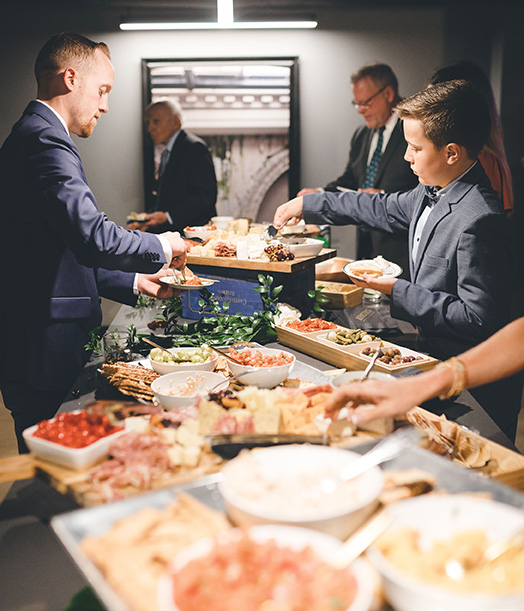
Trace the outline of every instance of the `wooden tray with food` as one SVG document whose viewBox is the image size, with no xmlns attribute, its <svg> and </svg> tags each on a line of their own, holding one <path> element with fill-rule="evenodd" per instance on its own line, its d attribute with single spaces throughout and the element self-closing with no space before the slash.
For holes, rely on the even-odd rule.
<svg viewBox="0 0 524 611">
<path fill-rule="evenodd" d="M 333 257 L 336 255 L 336 250 L 323 248 L 318 255 L 306 257 L 296 258 L 292 260 L 277 261 L 273 261 L 258 259 L 241 259 L 230 257 L 204 256 L 193 255 L 189 253 L 187 259 L 187 264 L 191 266 L 198 265 L 196 266 L 223 268 L 229 268 L 243 270 L 252 270 L 264 272 L 270 272 L 291 273 L 308 268 Z"/>
<path fill-rule="evenodd" d="M 352 307 L 362 303 L 363 293 L 363 288 L 357 286 L 353 284 L 338 282 L 325 282 L 317 280 L 315 284 L 317 289 L 321 289 L 321 294 L 329 299 L 329 302 L 323 306 L 328 309 L 343 309 L 347 307 Z"/>
<path fill-rule="evenodd" d="M 374 370 L 389 373 L 411 367 L 415 367 L 422 370 L 430 369 L 436 365 L 438 361 L 433 357 L 402 347 L 360 330 L 352 330 L 324 321 L 320 322 L 315 326 L 310 322 L 321 319 L 307 319 L 303 321 L 284 321 L 276 327 L 279 342 L 283 344 L 338 367 L 354 370 L 364 370 L 377 349 L 383 353 L 375 363 Z"/>
<path fill-rule="evenodd" d="M 524 456 L 471 431 L 448 419 L 444 415 L 438 416 L 420 407 L 416 407 L 406 414 L 407 421 L 423 431 L 427 439 L 425 446 L 433 452 L 448 457 L 455 463 L 487 476 L 517 490 L 524 491 Z"/>
</svg>

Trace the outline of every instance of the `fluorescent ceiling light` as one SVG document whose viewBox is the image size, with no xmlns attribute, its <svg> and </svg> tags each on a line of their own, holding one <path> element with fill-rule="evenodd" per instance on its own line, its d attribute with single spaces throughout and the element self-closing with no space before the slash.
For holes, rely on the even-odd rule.
<svg viewBox="0 0 524 611">
<path fill-rule="evenodd" d="M 192 22 L 186 23 L 182 22 L 148 23 L 120 23 L 120 30 L 209 30 L 232 29 L 293 29 L 314 28 L 318 25 L 316 21 L 306 21 L 244 22 L 235 22 L 234 17 L 233 0 L 217 0 L 217 22 Z"/>
</svg>

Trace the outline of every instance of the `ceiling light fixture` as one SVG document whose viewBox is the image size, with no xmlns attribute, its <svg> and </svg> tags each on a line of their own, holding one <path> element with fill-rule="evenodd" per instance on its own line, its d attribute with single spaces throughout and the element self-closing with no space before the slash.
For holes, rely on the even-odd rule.
<svg viewBox="0 0 524 611">
<path fill-rule="evenodd" d="M 217 22 L 179 22 L 135 23 L 120 23 L 120 30 L 192 30 L 235 29 L 295 29 L 314 28 L 318 25 L 316 21 L 272 21 L 238 22 L 234 21 L 233 0 L 217 0 Z"/>
</svg>

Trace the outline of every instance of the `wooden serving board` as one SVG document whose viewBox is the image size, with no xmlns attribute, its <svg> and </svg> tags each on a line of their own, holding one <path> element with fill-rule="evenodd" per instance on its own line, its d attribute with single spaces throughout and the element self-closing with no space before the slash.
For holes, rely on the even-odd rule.
<svg viewBox="0 0 524 611">
<path fill-rule="evenodd" d="M 494 464 L 490 471 L 485 474 L 491 478 L 519 491 L 524 491 L 524 456 L 471 431 L 467 431 L 467 436 L 473 440 L 485 446 L 489 449 L 490 457 Z M 416 407 L 411 411 L 417 413 L 428 422 L 439 420 L 439 416 L 420 407 Z M 449 420 L 449 424 L 459 427 L 459 425 Z M 473 471 L 482 473 L 482 470 L 472 469 Z"/>
<path fill-rule="evenodd" d="M 279 342 L 290 347 L 335 366 L 352 370 L 364 370 L 369 363 L 369 358 L 361 356 L 359 352 L 370 344 L 363 343 L 350 346 L 344 346 L 322 339 L 330 330 L 317 331 L 310 333 L 302 333 L 283 326 L 276 327 Z M 429 356 L 422 360 L 391 367 L 377 361 L 373 370 L 389 373 L 411 367 L 415 367 L 421 370 L 432 369 L 438 362 L 435 358 Z M 381 339 L 381 346 L 403 349 L 402 347 Z"/>
<path fill-rule="evenodd" d="M 272 262 L 252 259 L 246 260 L 242 260 L 231 257 L 196 256 L 189 253 L 187 257 L 187 262 L 188 266 L 194 265 L 203 266 L 210 266 L 220 268 L 228 268 L 271 272 L 278 273 L 291 273 L 308 268 L 333 257 L 337 254 L 335 249 L 323 249 L 316 257 L 308 257 L 296 258 L 290 261 Z"/>
<path fill-rule="evenodd" d="M 81 470 L 72 470 L 53 463 L 41 460 L 30 454 L 24 454 L 0 459 L 0 483 L 28 479 L 35 477 L 42 479 L 62 494 L 70 496 L 80 505 L 84 507 L 89 507 L 105 503 L 104 499 L 88 480 L 91 469 Z M 122 493 L 125 498 L 133 497 L 154 490 L 185 483 L 220 470 L 223 460 L 209 450 L 202 455 L 199 466 L 194 468 L 182 467 L 172 473 L 152 482 L 151 490 L 144 491 L 129 485 Z"/>
</svg>

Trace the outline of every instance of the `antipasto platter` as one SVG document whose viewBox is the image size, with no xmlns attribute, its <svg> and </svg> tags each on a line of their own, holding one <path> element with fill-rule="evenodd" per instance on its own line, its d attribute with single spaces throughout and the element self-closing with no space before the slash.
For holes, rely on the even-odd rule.
<svg viewBox="0 0 524 611">
<path fill-rule="evenodd" d="M 390 373 L 410 367 L 415 367 L 421 370 L 431 369 L 439 362 L 433 357 L 400 346 L 359 330 L 353 330 L 331 323 L 324 321 L 322 325 L 315 326 L 305 321 L 284 321 L 276 327 L 279 342 L 285 345 L 303 352 L 337 367 L 355 370 L 362 370 L 366 368 L 374 354 L 378 349 L 382 354 L 376 362 L 373 370 Z M 357 333 L 362 333 L 356 341 L 351 338 Z"/>
</svg>

